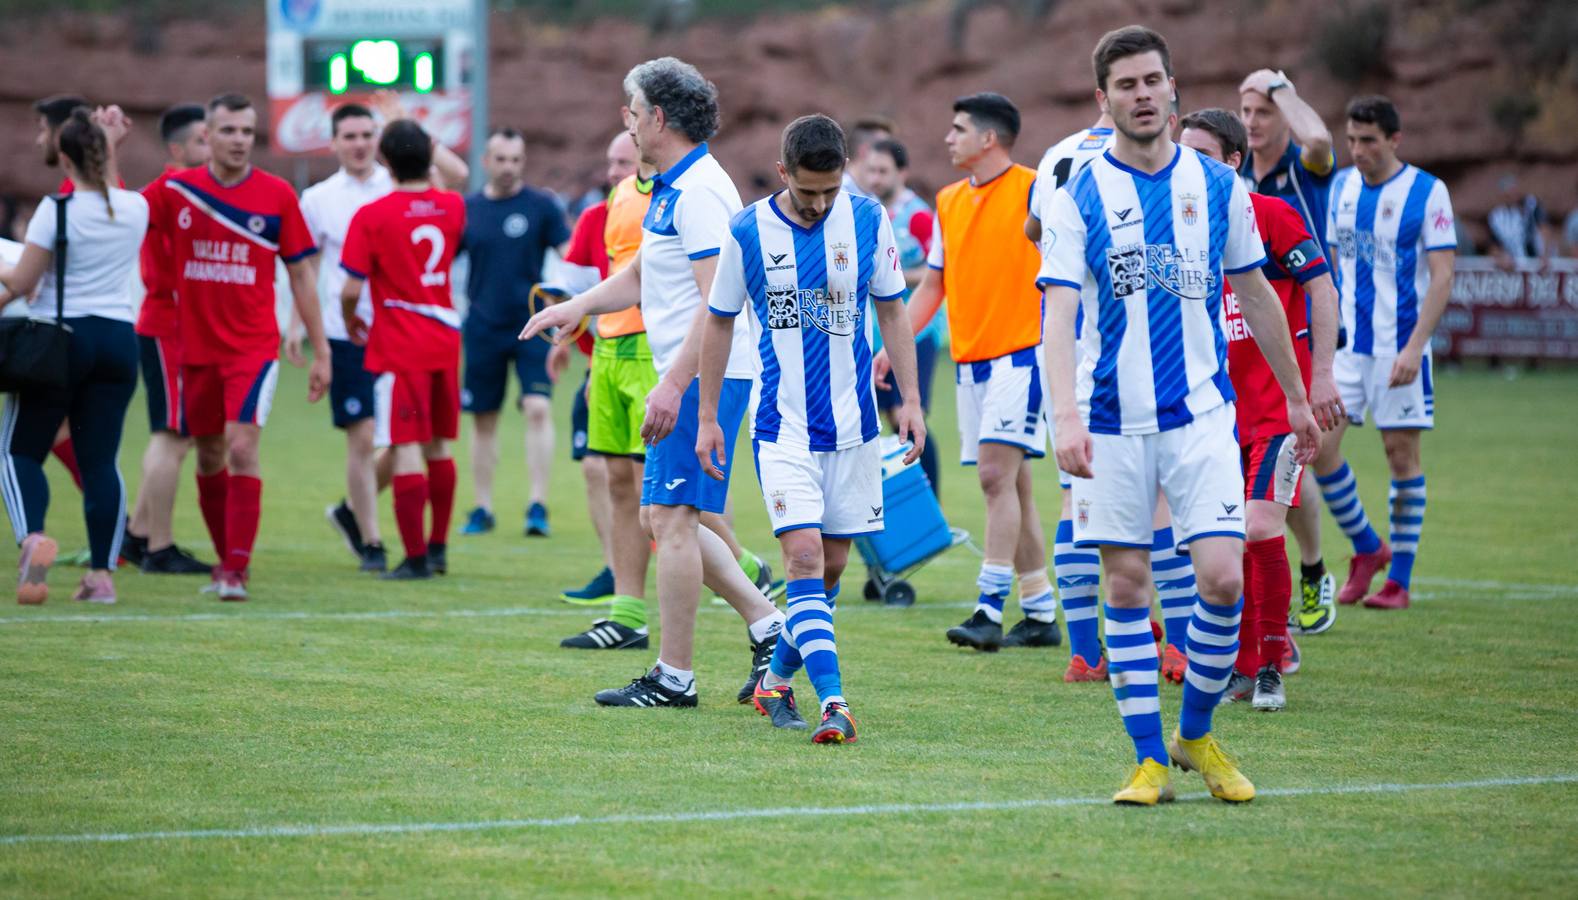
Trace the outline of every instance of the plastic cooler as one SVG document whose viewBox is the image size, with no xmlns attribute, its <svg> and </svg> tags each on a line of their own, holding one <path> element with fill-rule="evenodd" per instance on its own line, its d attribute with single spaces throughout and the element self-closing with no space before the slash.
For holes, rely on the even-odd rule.
<svg viewBox="0 0 1578 900">
<path fill-rule="evenodd" d="M 902 458 L 908 447 L 893 436 L 883 438 L 883 473 L 884 531 L 856 539 L 856 546 L 872 573 L 865 592 L 868 599 L 881 599 L 893 605 L 908 605 L 914 601 L 914 590 L 901 578 L 959 542 L 959 537 L 948 525 L 925 473 L 918 464 L 905 465 Z"/>
</svg>

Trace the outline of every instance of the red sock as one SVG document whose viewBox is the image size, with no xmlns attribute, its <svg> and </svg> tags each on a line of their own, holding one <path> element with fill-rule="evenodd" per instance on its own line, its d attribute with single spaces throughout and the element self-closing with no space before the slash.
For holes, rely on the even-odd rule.
<svg viewBox="0 0 1578 900">
<path fill-rule="evenodd" d="M 1255 557 L 1246 551 L 1243 559 L 1244 567 L 1244 601 L 1241 619 L 1239 641 L 1240 647 L 1234 669 L 1240 674 L 1253 678 L 1258 671 L 1259 661 L 1259 645 L 1257 625 L 1258 617 L 1258 597 L 1255 585 Z"/>
<path fill-rule="evenodd" d="M 211 475 L 197 474 L 196 479 L 198 489 L 200 509 L 222 567 L 227 549 L 226 536 L 226 512 L 229 487 L 229 475 L 227 470 L 223 469 Z"/>
<path fill-rule="evenodd" d="M 82 489 L 82 480 L 79 466 L 71 438 L 67 437 L 52 447 L 52 452 L 71 475 L 79 491 Z"/>
<path fill-rule="evenodd" d="M 453 458 L 427 461 L 428 490 L 432 511 L 431 531 L 428 541 L 435 544 L 446 544 L 451 522 L 457 478 L 456 468 Z"/>
<path fill-rule="evenodd" d="M 1270 539 L 1247 543 L 1245 557 L 1254 556 L 1254 591 L 1259 596 L 1257 630 L 1261 665 L 1280 665 L 1287 643 L 1287 616 L 1292 593 L 1292 576 L 1286 553 L 1285 538 L 1280 535 Z"/>
<path fill-rule="evenodd" d="M 423 529 L 425 509 L 428 501 L 429 489 L 427 476 L 420 473 L 396 474 L 391 482 L 397 523 L 406 557 L 425 557 L 427 550 Z"/>
<path fill-rule="evenodd" d="M 235 475 L 229 479 L 229 488 L 225 519 L 225 532 L 227 540 L 227 550 L 222 562 L 222 568 L 230 572 L 243 574 L 248 571 L 260 520 L 262 483 L 260 477 Z"/>
</svg>

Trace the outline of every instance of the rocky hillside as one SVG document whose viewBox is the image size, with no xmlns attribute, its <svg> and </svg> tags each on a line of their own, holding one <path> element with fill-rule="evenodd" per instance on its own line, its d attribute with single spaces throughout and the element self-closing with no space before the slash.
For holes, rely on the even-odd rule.
<svg viewBox="0 0 1578 900">
<path fill-rule="evenodd" d="M 1000 90 L 1021 104 L 1026 122 L 1017 157 L 1032 165 L 1048 143 L 1096 118 L 1088 52 L 1104 29 L 1144 21 L 1169 36 L 1185 109 L 1208 105 L 1236 106 L 1236 84 L 1245 73 L 1262 66 L 1285 68 L 1340 136 L 1340 113 L 1346 98 L 1362 90 L 1388 92 L 1404 111 L 1405 157 L 1447 178 L 1463 219 L 1475 224 L 1494 203 L 1496 176 L 1511 169 L 1556 212 L 1578 206 L 1578 98 L 1571 59 L 1565 72 L 1530 73 L 1525 54 L 1510 52 L 1491 37 L 1508 24 L 1509 5 L 1468 0 L 1403 0 L 1389 4 L 1383 31 L 1331 28 L 1327 5 L 1278 0 L 1065 0 L 1040 19 L 1025 18 L 1019 4 L 980 4 L 959 51 L 949 49 L 951 1 L 823 11 L 745 21 L 703 21 L 678 34 L 652 36 L 644 23 L 607 19 L 573 27 L 534 22 L 523 12 L 495 12 L 492 21 L 493 122 L 517 124 L 531 139 L 531 179 L 568 193 L 597 181 L 603 145 L 619 125 L 620 79 L 630 64 L 655 55 L 674 54 L 695 62 L 721 87 L 725 125 L 713 146 L 748 195 L 769 183 L 780 127 L 795 115 L 819 110 L 843 119 L 874 111 L 894 118 L 915 159 L 915 180 L 933 189 L 953 179 L 941 142 L 954 96 L 982 89 Z M 150 29 L 110 16 L 51 16 L 0 33 L 0 194 L 35 195 L 53 187 L 54 175 L 38 166 L 30 101 L 66 89 L 124 106 L 142 126 L 126 147 L 127 180 L 141 183 L 158 169 L 158 151 L 152 125 L 163 106 L 236 88 L 260 99 L 265 95 L 262 5 L 255 14 L 233 21 L 175 21 Z M 263 163 L 288 176 L 317 178 L 333 168 L 326 158 L 303 162 L 265 157 Z M 1352 52 L 1367 40 L 1380 41 L 1384 64 Z M 1348 66 L 1348 82 L 1331 74 L 1334 65 Z"/>
</svg>

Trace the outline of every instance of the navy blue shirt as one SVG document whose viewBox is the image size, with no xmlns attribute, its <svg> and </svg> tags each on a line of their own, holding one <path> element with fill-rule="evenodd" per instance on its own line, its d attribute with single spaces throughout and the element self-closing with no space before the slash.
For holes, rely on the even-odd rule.
<svg viewBox="0 0 1578 900">
<path fill-rule="evenodd" d="M 1254 177 L 1254 161 L 1252 152 L 1246 154 L 1241 164 L 1240 173 L 1249 191 L 1281 198 L 1300 213 L 1310 234 L 1315 238 L 1327 260 L 1332 259 L 1327 244 L 1327 219 L 1332 179 L 1336 171 L 1334 159 L 1325 174 L 1318 174 L 1307 168 L 1302 159 L 1302 148 L 1295 142 L 1290 140 L 1286 151 L 1266 177 L 1257 182 Z"/>
<path fill-rule="evenodd" d="M 467 289 L 470 305 L 465 326 L 468 331 L 475 328 L 520 329 L 528 319 L 530 290 L 541 280 L 546 251 L 567 242 L 571 235 L 563 213 L 550 194 L 525 186 L 511 198 L 493 200 L 480 191 L 465 197 L 466 219 L 462 248 L 470 257 Z"/>
</svg>

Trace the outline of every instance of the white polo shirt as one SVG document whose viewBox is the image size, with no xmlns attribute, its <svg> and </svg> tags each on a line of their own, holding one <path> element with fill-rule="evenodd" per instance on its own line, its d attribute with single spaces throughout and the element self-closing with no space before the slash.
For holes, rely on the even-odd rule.
<svg viewBox="0 0 1578 900">
<path fill-rule="evenodd" d="M 348 340 L 348 333 L 344 322 L 340 297 L 347 275 L 339 263 L 351 219 L 362 206 L 389 193 L 393 188 L 393 179 L 386 167 L 375 163 L 372 173 L 364 180 L 357 179 L 342 168 L 333 175 L 310 187 L 302 194 L 300 206 L 313 240 L 321 251 L 318 288 L 325 336 L 331 340 Z M 364 283 L 357 309 L 358 316 L 366 323 L 371 324 L 373 309 L 368 287 Z"/>
<path fill-rule="evenodd" d="M 640 252 L 641 309 L 656 368 L 661 376 L 670 369 L 703 301 L 692 266 L 694 261 L 718 255 L 729 236 L 730 220 L 743 206 L 732 180 L 702 143 L 665 172 L 656 177 L 648 211 L 643 223 L 643 240 Z M 754 377 L 754 357 L 750 347 L 749 324 L 740 317 L 735 320 L 732 349 L 725 377 L 747 379 Z"/>
</svg>

